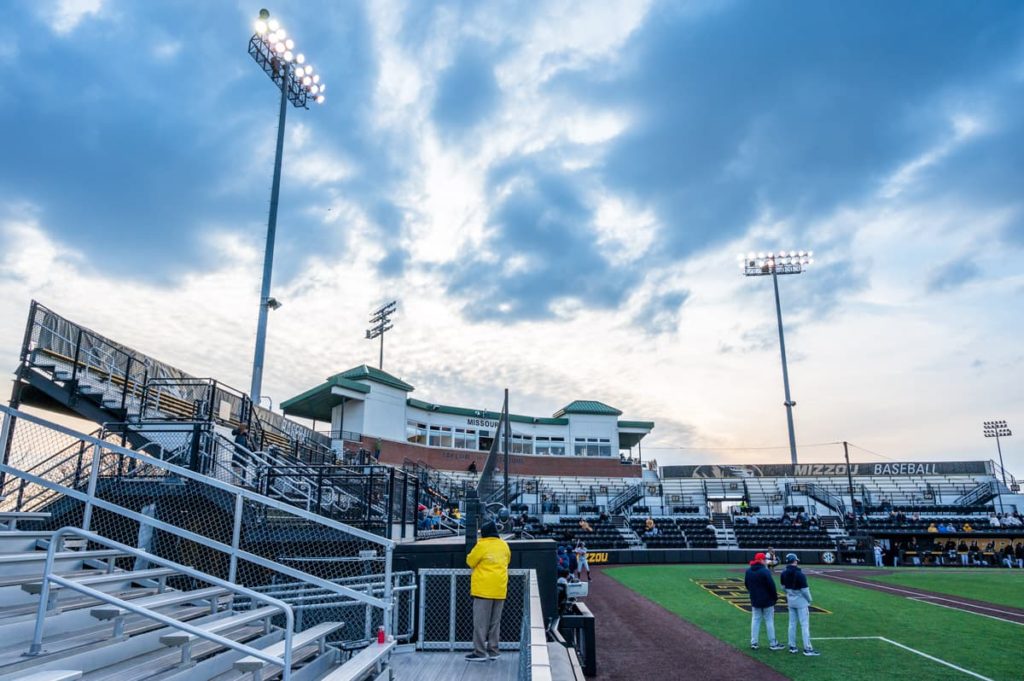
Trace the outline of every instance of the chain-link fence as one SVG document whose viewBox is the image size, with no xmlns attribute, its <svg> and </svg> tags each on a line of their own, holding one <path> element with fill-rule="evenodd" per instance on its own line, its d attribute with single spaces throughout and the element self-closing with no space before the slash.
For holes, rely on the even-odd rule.
<svg viewBox="0 0 1024 681">
<path fill-rule="evenodd" d="M 470 569 L 420 569 L 419 574 L 419 634 L 417 646 L 421 649 L 468 650 L 473 648 L 473 600 L 470 594 Z M 530 594 L 528 570 L 510 569 L 509 574 L 507 594 L 502 614 L 499 648 L 503 650 L 518 650 L 521 644 L 522 622 L 524 616 L 528 616 Z"/>
<path fill-rule="evenodd" d="M 326 518 L 96 437 L 79 433 L 28 414 L 0 406 L 2 417 L 0 447 L 10 441 L 3 454 L 0 509 L 12 511 L 40 510 L 51 514 L 44 528 L 82 527 L 129 546 L 138 546 L 159 557 L 173 560 L 218 578 L 251 588 L 300 582 L 321 589 L 334 608 L 362 606 L 361 621 L 343 634 L 364 640 L 368 620 L 372 631 L 383 624 L 390 633 L 396 621 L 408 623 L 408 614 L 389 618 L 395 584 L 392 578 L 393 541 Z"/>
</svg>

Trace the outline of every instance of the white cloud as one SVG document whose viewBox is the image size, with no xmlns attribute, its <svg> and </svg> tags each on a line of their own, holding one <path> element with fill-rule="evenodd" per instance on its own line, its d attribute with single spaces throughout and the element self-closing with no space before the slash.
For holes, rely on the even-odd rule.
<svg viewBox="0 0 1024 681">
<path fill-rule="evenodd" d="M 182 41 L 166 40 L 162 40 L 155 43 L 152 48 L 152 53 L 155 58 L 160 61 L 168 61 L 174 59 L 180 52 L 183 46 Z"/>
<path fill-rule="evenodd" d="M 44 18 L 52 30 L 59 35 L 67 35 L 74 31 L 85 18 L 98 16 L 104 7 L 104 0 L 56 0 L 42 5 L 41 10 Z"/>
</svg>

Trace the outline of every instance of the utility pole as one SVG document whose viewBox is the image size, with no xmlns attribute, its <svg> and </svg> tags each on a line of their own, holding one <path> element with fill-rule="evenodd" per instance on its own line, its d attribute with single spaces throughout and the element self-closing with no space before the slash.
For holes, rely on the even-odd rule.
<svg viewBox="0 0 1024 681">
<path fill-rule="evenodd" d="M 379 363 L 379 368 L 383 369 L 384 334 L 393 328 L 390 317 L 397 310 L 397 301 L 391 301 L 372 312 L 369 322 L 373 326 L 366 330 L 366 339 L 371 340 L 380 337 Z"/>
<path fill-rule="evenodd" d="M 848 481 L 848 487 L 851 504 L 851 510 L 853 514 L 853 521 L 855 536 L 858 532 L 858 521 L 855 504 L 853 483 L 848 450 L 848 442 L 844 440 L 843 443 Z"/>
</svg>

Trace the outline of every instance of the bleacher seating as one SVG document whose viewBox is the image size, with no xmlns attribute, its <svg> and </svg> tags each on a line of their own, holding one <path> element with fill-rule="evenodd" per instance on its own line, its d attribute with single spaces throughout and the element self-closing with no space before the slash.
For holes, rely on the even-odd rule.
<svg viewBox="0 0 1024 681">
<path fill-rule="evenodd" d="M 740 548 L 761 548 L 772 546 L 780 550 L 785 549 L 817 548 L 822 549 L 835 548 L 835 542 L 825 530 L 806 526 L 783 525 L 779 519 L 759 519 L 758 523 L 753 525 L 743 522 L 734 523 L 734 531 Z"/>
</svg>

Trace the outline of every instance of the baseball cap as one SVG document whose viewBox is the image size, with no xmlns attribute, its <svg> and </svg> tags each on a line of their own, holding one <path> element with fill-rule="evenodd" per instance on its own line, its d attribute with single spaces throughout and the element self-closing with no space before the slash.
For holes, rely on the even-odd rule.
<svg viewBox="0 0 1024 681">
<path fill-rule="evenodd" d="M 785 561 L 788 563 L 800 562 L 798 556 L 794 553 L 788 553 L 785 557 Z"/>
<path fill-rule="evenodd" d="M 755 554 L 754 559 L 750 563 L 752 566 L 753 564 L 765 561 L 766 557 L 765 553 L 761 552 Z"/>
</svg>

